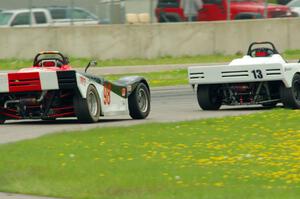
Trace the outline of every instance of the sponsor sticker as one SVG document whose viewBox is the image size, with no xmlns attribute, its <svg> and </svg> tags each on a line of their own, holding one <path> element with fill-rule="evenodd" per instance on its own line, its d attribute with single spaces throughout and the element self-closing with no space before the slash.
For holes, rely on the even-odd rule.
<svg viewBox="0 0 300 199">
<path fill-rule="evenodd" d="M 85 78 L 81 76 L 80 79 L 80 84 L 83 84 L 81 85 L 86 86 L 86 78 Z"/>
<path fill-rule="evenodd" d="M 122 94 L 121 92 L 123 98 L 124 97 L 126 96 L 126 88 L 122 88 Z"/>
<path fill-rule="evenodd" d="M 111 91 L 112 85 L 109 83 L 105 83 L 104 86 L 104 105 L 110 105 L 111 101 Z"/>
</svg>

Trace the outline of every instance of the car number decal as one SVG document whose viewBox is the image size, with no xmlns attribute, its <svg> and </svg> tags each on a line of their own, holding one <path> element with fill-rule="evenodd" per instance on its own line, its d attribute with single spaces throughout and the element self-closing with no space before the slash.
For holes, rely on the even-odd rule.
<svg viewBox="0 0 300 199">
<path fill-rule="evenodd" d="M 81 85 L 86 86 L 86 79 L 84 77 L 80 77 L 80 84 L 83 84 Z"/>
<path fill-rule="evenodd" d="M 122 97 L 125 97 L 127 92 L 126 93 L 126 88 L 122 88 L 121 93 L 122 93 Z"/>
<path fill-rule="evenodd" d="M 104 84 L 104 105 L 110 105 L 111 101 L 111 91 L 112 85 L 108 83 L 106 84 Z"/>
<path fill-rule="evenodd" d="M 255 79 L 262 79 L 263 77 L 262 71 L 260 70 L 253 70 L 251 71 Z"/>
</svg>

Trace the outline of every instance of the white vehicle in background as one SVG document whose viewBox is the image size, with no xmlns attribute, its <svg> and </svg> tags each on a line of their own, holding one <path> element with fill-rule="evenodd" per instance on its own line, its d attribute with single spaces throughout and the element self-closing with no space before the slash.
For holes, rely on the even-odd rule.
<svg viewBox="0 0 300 199">
<path fill-rule="evenodd" d="M 57 7 L 59 8 L 50 8 L 48 9 L 44 8 L 22 9 L 10 10 L 6 10 L 0 13 L 0 27 L 33 27 L 54 26 L 77 25 L 87 25 L 98 24 L 99 22 L 96 16 L 82 9 L 78 8 L 72 8 L 74 9 L 67 8 L 63 8 Z"/>
<path fill-rule="evenodd" d="M 293 0 L 291 1 L 286 5 L 292 10 L 292 12 L 299 14 L 297 15 L 300 16 L 300 0 Z"/>
<path fill-rule="evenodd" d="M 270 42 L 254 42 L 249 46 L 248 53 L 243 58 L 235 59 L 227 65 L 207 66 L 201 66 L 189 67 L 188 72 L 190 84 L 194 87 L 197 92 L 198 103 L 203 110 L 218 110 L 223 105 L 255 105 L 260 104 L 265 107 L 275 107 L 279 102 L 283 103 L 284 107 L 295 109 L 300 109 L 300 63 L 287 63 L 285 59 L 279 54 L 274 45 Z M 271 48 L 265 46 L 270 44 Z M 258 45 L 259 47 L 252 48 Z"/>
<path fill-rule="evenodd" d="M 49 26 L 52 22 L 52 20 L 49 12 L 45 9 L 39 9 L 35 8 L 33 9 L 25 9 L 7 10 L 0 13 L 0 27 L 20 27 L 39 26 Z"/>
<path fill-rule="evenodd" d="M 84 9 L 77 7 L 65 7 L 57 6 L 47 7 L 48 11 L 49 9 L 50 15 L 54 23 L 61 23 L 65 24 L 66 23 L 70 24 L 73 23 L 76 25 L 92 25 L 99 24 L 99 20 L 97 16 L 90 12 Z"/>
</svg>

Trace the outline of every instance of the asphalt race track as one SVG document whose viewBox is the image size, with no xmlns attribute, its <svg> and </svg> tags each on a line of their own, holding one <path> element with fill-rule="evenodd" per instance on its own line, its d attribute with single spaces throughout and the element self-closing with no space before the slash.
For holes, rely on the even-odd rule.
<svg viewBox="0 0 300 199">
<path fill-rule="evenodd" d="M 181 121 L 207 118 L 227 116 L 246 114 L 264 110 L 262 107 L 222 107 L 222 109 L 218 111 L 202 111 L 199 107 L 197 103 L 196 97 L 191 87 L 187 86 L 182 86 L 180 87 L 165 87 L 152 89 L 152 109 L 149 117 L 145 120 L 132 120 L 128 115 L 106 118 L 102 118 L 97 124 L 79 124 L 75 118 L 65 119 L 50 122 L 37 120 L 35 121 L 10 121 L 0 126 L 0 144 L 8 143 L 26 139 L 29 139 L 52 133 L 76 130 L 83 130 L 97 127 L 118 126 L 125 126 L 144 123 Z"/>
</svg>

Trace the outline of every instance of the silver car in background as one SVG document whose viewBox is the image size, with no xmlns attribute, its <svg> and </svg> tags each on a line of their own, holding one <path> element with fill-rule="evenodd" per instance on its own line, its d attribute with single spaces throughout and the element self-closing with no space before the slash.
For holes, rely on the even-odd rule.
<svg viewBox="0 0 300 199">
<path fill-rule="evenodd" d="M 291 10 L 292 12 L 298 14 L 296 15 L 300 16 L 300 0 L 294 0 L 290 1 L 287 5 Z"/>
</svg>

